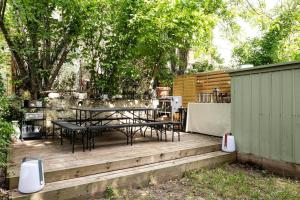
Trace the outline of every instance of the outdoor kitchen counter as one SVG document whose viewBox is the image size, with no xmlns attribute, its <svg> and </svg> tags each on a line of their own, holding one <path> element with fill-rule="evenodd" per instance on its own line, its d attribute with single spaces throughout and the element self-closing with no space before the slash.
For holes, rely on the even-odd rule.
<svg viewBox="0 0 300 200">
<path fill-rule="evenodd" d="M 231 103 L 188 103 L 187 119 L 186 130 L 188 132 L 193 132 L 216 136 L 222 136 L 226 133 L 231 132 Z"/>
</svg>

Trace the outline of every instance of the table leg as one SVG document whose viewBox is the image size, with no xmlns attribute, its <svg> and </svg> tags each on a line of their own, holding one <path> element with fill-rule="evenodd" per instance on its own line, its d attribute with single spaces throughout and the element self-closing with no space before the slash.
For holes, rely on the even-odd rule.
<svg viewBox="0 0 300 200">
<path fill-rule="evenodd" d="M 85 127 L 87 127 L 87 111 L 85 111 Z"/>
<path fill-rule="evenodd" d="M 172 142 L 174 142 L 174 124 L 172 124 Z"/>
<path fill-rule="evenodd" d="M 76 112 L 75 123 L 78 124 L 78 110 L 76 110 Z"/>
<path fill-rule="evenodd" d="M 160 141 L 163 141 L 163 125 L 161 125 L 160 128 L 160 135 L 161 133 Z"/>
<path fill-rule="evenodd" d="M 86 145 L 88 150 L 90 146 L 91 145 L 90 140 L 91 139 L 89 139 L 92 131 L 90 130 L 87 131 L 86 140 Z"/>
<path fill-rule="evenodd" d="M 79 111 L 79 123 L 80 127 L 82 123 L 82 118 L 81 111 Z"/>
<path fill-rule="evenodd" d="M 129 132 L 130 132 L 127 128 L 126 130 L 127 134 L 126 132 L 127 142 L 127 146 L 129 143 Z"/>
<path fill-rule="evenodd" d="M 61 145 L 63 145 L 63 139 L 62 128 L 60 128 L 60 135 L 61 141 Z"/>
<path fill-rule="evenodd" d="M 52 139 L 54 139 L 54 133 L 55 125 L 53 123 L 52 128 Z"/>
<path fill-rule="evenodd" d="M 70 135 L 70 144 L 72 144 L 72 131 L 68 130 L 67 129 L 67 134 Z"/>
<path fill-rule="evenodd" d="M 93 132 L 92 135 L 92 137 L 93 149 L 95 148 L 95 132 Z"/>
<path fill-rule="evenodd" d="M 165 126 L 164 128 L 165 138 L 166 143 L 167 141 L 167 125 L 163 125 Z"/>
<path fill-rule="evenodd" d="M 83 153 L 85 150 L 85 144 L 84 140 L 85 132 L 87 131 L 81 131 L 82 135 L 82 141 L 83 149 Z"/>
<path fill-rule="evenodd" d="M 130 137 L 131 147 L 133 144 L 133 132 L 132 127 L 130 133 Z"/>
<path fill-rule="evenodd" d="M 138 122 L 138 124 L 141 120 L 141 111 L 138 111 L 138 119 L 139 117 Z M 140 127 L 140 132 L 141 136 L 143 136 L 142 127 Z"/>
<path fill-rule="evenodd" d="M 75 144 L 74 137 L 75 135 L 73 130 L 71 134 L 72 134 L 72 153 L 74 153 L 74 144 L 75 146 L 74 142 Z"/>
</svg>

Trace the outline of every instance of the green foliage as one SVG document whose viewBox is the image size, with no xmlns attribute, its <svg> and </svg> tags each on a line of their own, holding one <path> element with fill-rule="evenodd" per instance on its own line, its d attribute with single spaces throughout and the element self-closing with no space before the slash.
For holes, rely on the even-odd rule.
<svg viewBox="0 0 300 200">
<path fill-rule="evenodd" d="M 189 72 L 196 73 L 208 71 L 212 71 L 214 68 L 215 67 L 211 64 L 210 64 L 208 60 L 205 60 L 201 62 L 197 62 L 193 65 L 193 69 Z"/>
<path fill-rule="evenodd" d="M 1 74 L 0 75 L 0 97 L 2 97 L 4 95 L 5 91 L 5 87 L 3 82 L 3 78 Z"/>
<path fill-rule="evenodd" d="M 135 84 L 139 82 L 140 89 L 146 91 L 154 87 L 158 84 L 167 85 L 171 85 L 172 74 L 167 68 L 168 61 L 173 60 L 175 64 L 172 68 L 172 73 L 177 73 L 185 70 L 186 64 L 187 52 L 191 47 L 195 47 L 199 52 L 210 54 L 216 52 L 211 50 L 212 44 L 212 31 L 218 21 L 224 17 L 229 18 L 226 4 L 222 0 L 214 1 L 184 1 L 132 1 L 128 0 L 112 1 L 96 0 L 87 2 L 85 4 L 84 10 L 88 13 L 88 17 L 83 28 L 83 33 L 80 39 L 85 43 L 82 47 L 82 58 L 86 66 L 90 71 L 94 88 L 98 89 L 100 93 L 107 93 L 112 95 L 127 90 Z M 179 49 L 182 55 L 175 52 Z M 96 10 L 100 12 L 93 12 Z"/>
<path fill-rule="evenodd" d="M 69 73 L 62 78 L 58 81 L 55 82 L 53 86 L 54 89 L 58 91 L 69 91 L 73 89 L 75 84 L 76 78 L 76 74 L 74 72 L 70 72 L 72 73 Z"/>
<path fill-rule="evenodd" d="M 0 27 L 3 35 L 9 47 L 15 62 L 17 70 L 15 75 L 18 80 L 18 86 L 25 90 L 29 90 L 34 98 L 37 98 L 37 94 L 42 90 L 50 90 L 63 64 L 68 61 L 68 54 L 78 46 L 78 37 L 81 32 L 82 23 L 85 18 L 85 14 L 81 9 L 81 1 L 73 0 L 64 1 L 58 0 L 9 0 L 7 1 L 1 1 L 1 9 L 7 9 L 0 12 L 5 13 L 4 17 L 0 16 Z"/>
<path fill-rule="evenodd" d="M 105 198 L 108 199 L 113 199 L 118 197 L 119 195 L 117 190 L 110 186 L 108 186 L 105 191 L 104 194 Z"/>
<path fill-rule="evenodd" d="M 288 61 L 299 60 L 300 56 L 300 52 L 299 47 L 300 41 L 299 37 L 300 25 L 299 23 L 300 19 L 300 11 L 299 6 L 296 1 L 292 1 L 288 8 L 278 10 L 276 11 L 280 13 L 272 20 L 266 20 L 270 23 L 264 22 L 260 29 L 263 33 L 262 37 L 257 37 L 240 44 L 239 46 L 234 49 L 234 54 L 239 64 L 249 64 L 258 65 L 269 64 Z"/>
<path fill-rule="evenodd" d="M 121 93 L 138 82 L 141 90 L 146 91 L 154 88 L 157 84 L 172 85 L 169 80 L 171 74 L 166 69 L 168 63 L 171 59 L 171 73 L 176 74 L 182 73 L 186 70 L 188 52 L 190 48 L 196 49 L 197 53 L 217 58 L 217 53 L 212 43 L 213 35 L 213 30 L 220 21 L 227 22 L 230 27 L 234 27 L 233 18 L 234 12 L 231 12 L 228 1 L 220 0 L 213 1 L 209 0 L 200 1 L 194 0 L 185 1 L 181 0 L 177 1 L 164 0 L 160 1 L 126 0 L 113 1 L 109 0 L 84 0 L 80 1 L 72 0 L 68 1 L 54 0 L 8 0 L 4 19 L 0 19 L 0 28 L 17 64 L 17 79 L 13 82 L 24 90 L 29 90 L 35 99 L 40 90 L 50 90 L 64 63 L 69 62 L 74 58 L 79 58 L 91 74 L 92 85 L 99 93 L 116 94 Z"/>
<path fill-rule="evenodd" d="M 0 118 L 0 167 L 4 167 L 6 165 L 7 161 L 7 157 L 8 149 L 10 141 L 11 135 L 14 131 L 11 123 L 4 120 L 5 119 Z"/>
<path fill-rule="evenodd" d="M 159 83 L 158 84 L 159 86 L 168 87 L 172 87 L 173 83 L 174 75 L 169 68 L 164 68 L 160 70 L 157 77 Z"/>
<path fill-rule="evenodd" d="M 0 34 L 0 65 L 2 69 L 4 66 L 8 66 L 9 65 L 11 60 L 11 56 L 6 43 L 4 38 L 2 34 Z"/>
<path fill-rule="evenodd" d="M 21 100 L 19 97 L 15 96 L 7 96 L 5 92 L 5 88 L 3 82 L 1 74 L 0 77 L 0 119 L 7 121 L 18 120 L 21 118 L 22 112 L 20 108 Z"/>
<path fill-rule="evenodd" d="M 13 132 L 12 124 L 10 122 L 6 121 L 6 119 L 10 113 L 9 107 L 10 109 L 10 103 L 6 96 L 4 92 L 5 92 L 2 81 L 2 77 L 0 74 L 0 167 L 4 167 L 6 165 L 7 153 L 8 146 L 10 142 L 10 137 Z"/>
<path fill-rule="evenodd" d="M 194 171 L 188 172 L 185 176 L 193 187 L 192 189 L 195 190 L 195 193 L 201 193 L 205 199 L 266 199 L 270 200 L 277 199 L 295 199 L 293 200 L 299 199 L 300 191 L 299 186 L 299 182 L 277 177 L 270 174 L 265 171 L 256 170 L 255 168 L 243 168 L 235 166 L 230 166 L 226 165 L 217 169 Z"/>
</svg>

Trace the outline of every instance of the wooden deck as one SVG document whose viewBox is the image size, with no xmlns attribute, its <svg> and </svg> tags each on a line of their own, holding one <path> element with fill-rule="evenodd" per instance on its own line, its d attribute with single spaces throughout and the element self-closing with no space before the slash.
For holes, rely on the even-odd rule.
<svg viewBox="0 0 300 200">
<path fill-rule="evenodd" d="M 18 143 L 13 145 L 9 157 L 10 161 L 10 165 L 8 169 L 8 176 L 10 188 L 16 188 L 17 185 L 21 160 L 25 157 L 30 157 L 42 159 L 44 166 L 46 182 L 50 182 L 103 172 L 129 167 L 180 158 L 207 152 L 216 151 L 220 149 L 220 138 L 211 137 L 198 134 L 181 133 L 181 141 L 177 141 L 177 136 L 174 142 L 170 141 L 171 137 L 170 132 L 168 135 L 168 142 L 162 141 L 157 141 L 155 136 L 139 137 L 135 138 L 133 146 L 126 145 L 126 137 L 122 134 L 118 132 L 106 132 L 101 136 L 97 137 L 95 149 L 83 152 L 81 144 L 76 145 L 74 155 L 71 151 L 71 146 L 68 141 L 64 141 L 64 145 L 60 145 L 59 139 L 41 140 L 31 140 Z M 88 166 L 95 166 L 95 170 L 93 167 L 85 168 Z"/>
<path fill-rule="evenodd" d="M 181 133 L 181 141 L 171 141 L 171 133 L 168 131 L 168 141 L 157 141 L 156 136 L 151 137 L 149 132 L 146 137 L 139 136 L 135 137 L 133 146 L 126 145 L 126 138 L 121 132 L 104 132 L 102 136 L 97 136 L 95 150 L 82 152 L 82 147 L 79 143 L 75 147 L 75 153 L 71 153 L 71 143 L 65 140 L 64 145 L 60 145 L 60 139 L 38 140 L 25 141 L 13 145 L 9 154 L 10 164 L 8 168 L 8 177 L 9 187 L 11 191 L 11 199 L 26 200 L 43 200 L 72 199 L 76 198 L 83 199 L 88 199 L 95 196 L 102 195 L 108 186 L 119 188 L 137 187 L 142 185 L 146 186 L 154 177 L 159 183 L 173 178 L 180 177 L 187 171 L 204 167 L 214 167 L 226 162 L 233 162 L 236 158 L 235 153 L 225 153 L 220 151 L 222 139 L 198 134 Z M 46 186 L 43 190 L 32 194 L 22 194 L 17 191 L 20 165 L 21 161 L 25 157 L 31 157 L 43 159 Z"/>
</svg>

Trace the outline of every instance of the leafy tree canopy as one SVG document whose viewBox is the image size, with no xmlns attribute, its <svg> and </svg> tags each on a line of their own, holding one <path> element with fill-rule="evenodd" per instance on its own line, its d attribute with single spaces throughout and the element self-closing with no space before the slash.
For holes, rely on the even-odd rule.
<svg viewBox="0 0 300 200">
<path fill-rule="evenodd" d="M 156 86 L 157 84 L 170 85 L 171 81 L 164 81 L 173 77 L 169 74 L 183 72 L 187 64 L 187 52 L 192 46 L 202 53 L 209 54 L 214 53 L 212 42 L 212 30 L 220 20 L 227 20 L 231 19 L 226 3 L 220 0 L 214 1 L 208 0 L 199 2 L 194 0 L 188 1 L 171 1 L 167 0 L 159 1 L 139 1 L 121 0 L 119 1 L 93 1 L 86 7 L 90 10 L 99 10 L 102 12 L 90 12 L 89 20 L 85 24 L 84 29 L 89 31 L 84 31 L 81 40 L 85 43 L 82 47 L 84 53 L 82 58 L 87 66 L 91 71 L 94 87 L 99 88 L 101 93 L 115 93 L 129 89 L 132 85 L 139 84 L 145 91 Z M 165 69 L 171 60 L 172 70 Z"/>
<path fill-rule="evenodd" d="M 84 17 L 80 3 L 82 1 L 72 0 L 65 1 L 57 0 L 0 0 L 0 28 L 7 43 L 11 51 L 13 59 L 16 64 L 16 76 L 21 82 L 20 88 L 28 89 L 36 99 L 39 91 L 44 90 L 51 89 L 53 83 L 62 66 L 67 60 L 69 52 L 73 50 L 78 43 L 78 35 L 80 34 L 82 22 L 84 21 Z"/>
<path fill-rule="evenodd" d="M 273 11 L 265 14 L 258 9 L 252 8 L 259 17 L 251 18 L 251 14 L 245 15 L 253 21 L 255 21 L 261 26 L 259 26 L 262 33 L 262 37 L 256 37 L 252 39 L 245 42 L 240 43 L 234 50 L 234 55 L 237 60 L 239 64 L 249 64 L 258 65 L 269 64 L 288 61 L 299 60 L 300 58 L 300 48 L 299 50 L 300 42 L 300 9 L 298 0 L 294 0 L 280 6 Z"/>
</svg>

